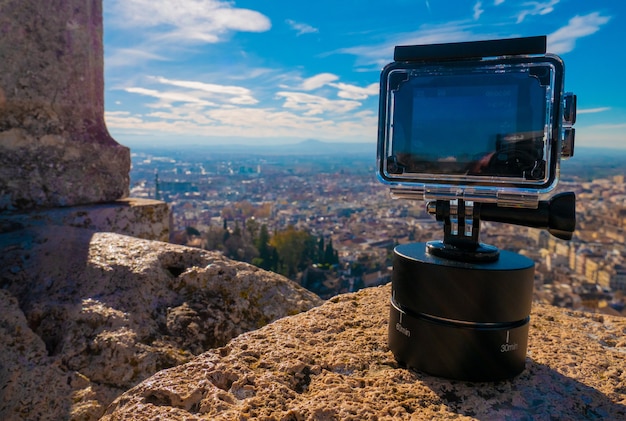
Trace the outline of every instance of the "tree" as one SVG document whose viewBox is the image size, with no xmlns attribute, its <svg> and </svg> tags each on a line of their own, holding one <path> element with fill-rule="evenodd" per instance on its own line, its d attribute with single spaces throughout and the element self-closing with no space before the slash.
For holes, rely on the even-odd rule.
<svg viewBox="0 0 626 421">
<path fill-rule="evenodd" d="M 235 236 L 241 237 L 242 235 L 241 229 L 237 220 L 235 223 L 235 228 L 234 226 L 233 233 L 231 233 Z"/>
<path fill-rule="evenodd" d="M 318 241 L 318 249 L 316 259 L 316 261 L 320 263 L 324 263 L 325 248 L 324 243 L 324 239 L 321 235 Z"/>
<path fill-rule="evenodd" d="M 334 250 L 332 242 L 332 239 L 330 239 L 328 244 L 327 244 L 324 252 L 324 256 L 323 263 L 330 265 L 333 265 L 338 263 L 338 253 Z"/>
<path fill-rule="evenodd" d="M 309 266 L 313 264 L 317 259 L 317 254 L 316 241 L 315 237 L 311 235 L 308 231 L 304 231 L 305 235 L 305 245 L 302 257 L 298 267 L 299 271 L 305 270 Z"/>
<path fill-rule="evenodd" d="M 252 262 L 254 258 L 258 257 L 258 252 L 251 240 L 248 231 L 240 228 L 238 220 L 236 222 L 232 232 L 228 236 L 224 235 L 224 254 L 228 257 L 237 260 L 247 262 Z"/>
<path fill-rule="evenodd" d="M 220 227 L 211 226 L 204 236 L 206 244 L 205 246 L 207 250 L 213 250 L 224 251 L 224 238 L 227 231 Z"/>
<path fill-rule="evenodd" d="M 185 229 L 187 237 L 194 236 L 201 236 L 201 234 L 195 227 L 187 226 Z"/>
<path fill-rule="evenodd" d="M 274 257 L 273 251 L 274 252 L 273 248 L 270 244 L 270 237 L 267 226 L 268 225 L 264 224 L 260 228 L 258 236 L 254 243 L 256 248 L 258 252 L 258 257 L 252 262 L 257 266 L 263 269 L 268 270 L 276 270 L 276 263 L 277 261 Z"/>
<path fill-rule="evenodd" d="M 258 223 L 254 218 L 250 218 L 250 219 L 245 220 L 245 225 L 244 223 L 245 228 L 249 235 L 252 242 L 256 247 L 256 242 L 258 233 L 260 228 Z"/>
<path fill-rule="evenodd" d="M 308 232 L 296 230 L 291 224 L 287 229 L 277 232 L 272 238 L 270 243 L 276 250 L 279 257 L 279 261 L 282 265 L 282 273 L 291 278 L 297 274 L 298 270 L 306 266 L 312 259 L 315 248 L 315 239 Z"/>
</svg>

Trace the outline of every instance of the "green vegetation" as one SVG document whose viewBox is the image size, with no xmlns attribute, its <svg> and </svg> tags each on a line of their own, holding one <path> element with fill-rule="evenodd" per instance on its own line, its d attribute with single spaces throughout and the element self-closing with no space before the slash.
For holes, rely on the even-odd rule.
<svg viewBox="0 0 626 421">
<path fill-rule="evenodd" d="M 339 263 L 338 253 L 334 248 L 331 240 L 325 241 L 324 237 L 317 237 L 304 230 L 296 229 L 293 225 L 270 235 L 266 224 L 261 225 L 252 217 L 243 221 L 243 228 L 235 220 L 234 225 L 225 219 L 222 227 L 212 226 L 207 231 L 202 233 L 194 227 L 187 227 L 184 233 L 186 238 L 180 240 L 188 245 L 194 236 L 198 246 L 208 250 L 215 250 L 223 252 L 225 256 L 233 259 L 250 263 L 263 269 L 273 271 L 284 275 L 292 279 L 296 279 L 297 275 L 312 265 L 327 269 Z"/>
</svg>

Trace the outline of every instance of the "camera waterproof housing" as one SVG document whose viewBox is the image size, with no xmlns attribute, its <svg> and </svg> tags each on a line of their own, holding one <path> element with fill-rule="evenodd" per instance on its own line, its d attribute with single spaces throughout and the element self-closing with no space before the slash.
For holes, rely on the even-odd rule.
<svg viewBox="0 0 626 421">
<path fill-rule="evenodd" d="M 396 47 L 393 61 L 381 72 L 377 169 L 379 179 L 390 186 L 392 197 L 427 201 L 427 211 L 443 223 L 443 240 L 401 245 L 395 248 L 388 344 L 399 362 L 430 374 L 463 380 L 486 381 L 512 377 L 524 370 L 534 278 L 534 262 L 526 257 L 479 243 L 480 219 L 547 229 L 561 239 L 570 239 L 575 228 L 575 198 L 573 193 L 564 193 L 548 198 L 558 183 L 560 159 L 573 156 L 576 97 L 564 91 L 564 64 L 558 56 L 546 54 L 546 36 L 500 40 Z"/>
</svg>

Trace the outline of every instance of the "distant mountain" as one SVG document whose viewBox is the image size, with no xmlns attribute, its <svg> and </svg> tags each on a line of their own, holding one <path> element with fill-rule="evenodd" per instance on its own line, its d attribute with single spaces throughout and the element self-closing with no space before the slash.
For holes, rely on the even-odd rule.
<svg viewBox="0 0 626 421">
<path fill-rule="evenodd" d="M 374 157 L 376 154 L 376 144 L 372 143 L 325 142 L 313 139 L 309 139 L 298 143 L 266 145 L 266 144 L 251 145 L 247 144 L 230 144 L 226 143 L 221 145 L 211 144 L 200 144 L 184 146 L 165 145 L 153 146 L 138 146 L 130 148 L 134 151 L 153 151 L 157 150 L 170 151 L 173 149 L 191 151 L 205 152 L 215 154 L 247 154 L 270 155 L 343 155 L 347 154 L 354 155 L 368 155 Z"/>
<path fill-rule="evenodd" d="M 376 145 L 372 143 L 350 143 L 344 142 L 340 143 L 334 142 L 326 142 L 310 139 L 299 143 L 270 147 L 276 151 L 286 154 L 328 155 L 329 154 L 335 155 L 350 154 L 369 154 L 373 156 L 376 154 Z"/>
<path fill-rule="evenodd" d="M 576 176 L 579 179 L 590 180 L 618 175 L 626 175 L 626 150 L 620 149 L 614 149 L 583 147 L 576 148 L 573 158 L 561 161 L 561 173 L 562 177 Z"/>
<path fill-rule="evenodd" d="M 591 157 L 598 158 L 605 157 L 609 157 L 613 158 L 618 157 L 622 158 L 626 157 L 626 149 L 608 148 L 597 148 L 585 146 L 586 147 L 579 147 L 581 146 L 575 148 L 575 153 L 573 159 L 580 157 L 587 158 Z"/>
<path fill-rule="evenodd" d="M 211 144 L 177 145 L 142 146 L 131 147 L 132 152 L 140 152 L 161 153 L 190 159 L 191 156 L 200 157 L 212 156 L 217 157 L 238 157 L 259 155 L 274 156 L 297 156 L 322 157 L 327 156 L 338 157 L 347 156 L 375 160 L 376 156 L 376 143 L 327 142 L 311 139 L 296 143 L 267 145 L 263 144 L 252 145 L 248 144 Z M 626 150 L 583 147 L 578 147 L 573 158 L 561 161 L 561 177 L 575 177 L 588 180 L 621 174 L 626 174 Z"/>
</svg>

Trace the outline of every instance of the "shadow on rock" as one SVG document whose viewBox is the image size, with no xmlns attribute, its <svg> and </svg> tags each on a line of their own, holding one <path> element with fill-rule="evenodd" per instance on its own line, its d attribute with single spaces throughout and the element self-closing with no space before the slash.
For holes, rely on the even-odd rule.
<svg viewBox="0 0 626 421">
<path fill-rule="evenodd" d="M 601 392 L 572 378 L 568 377 L 545 365 L 527 359 L 526 368 L 521 374 L 511 380 L 496 382 L 472 383 L 437 378 L 416 372 L 416 379 L 425 384 L 436 393 L 451 411 L 480 420 L 504 419 L 509 420 L 543 420 L 566 419 L 586 420 L 609 419 L 626 419 L 626 406 L 614 402 Z"/>
</svg>

